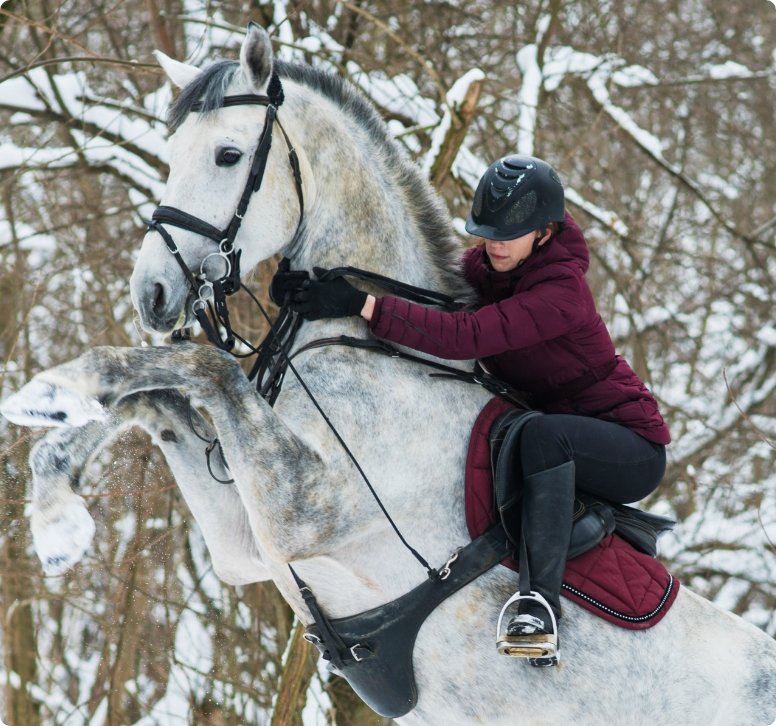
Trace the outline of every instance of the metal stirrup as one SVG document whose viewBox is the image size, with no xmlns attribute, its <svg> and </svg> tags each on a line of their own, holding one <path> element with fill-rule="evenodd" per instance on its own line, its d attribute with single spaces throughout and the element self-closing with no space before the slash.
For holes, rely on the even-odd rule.
<svg viewBox="0 0 776 726">
<path fill-rule="evenodd" d="M 556 617 L 549 603 L 540 593 L 533 591 L 526 595 L 522 594 L 518 591 L 508 599 L 502 608 L 498 619 L 496 631 L 497 649 L 500 654 L 514 657 L 535 658 L 559 658 L 558 630 Z M 509 607 L 520 600 L 530 600 L 538 603 L 548 611 L 552 628 L 552 633 L 538 633 L 530 635 L 511 636 L 502 630 L 503 619 Z"/>
</svg>

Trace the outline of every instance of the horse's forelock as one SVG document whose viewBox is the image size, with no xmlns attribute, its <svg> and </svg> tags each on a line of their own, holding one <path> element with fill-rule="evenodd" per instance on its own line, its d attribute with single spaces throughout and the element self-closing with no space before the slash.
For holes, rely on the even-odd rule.
<svg viewBox="0 0 776 726">
<path fill-rule="evenodd" d="M 208 66 L 190 83 L 184 87 L 169 109 L 167 122 L 170 132 L 174 133 L 191 111 L 195 104 L 201 104 L 197 110 L 202 113 L 208 113 L 221 107 L 227 89 L 239 67 L 239 62 L 223 60 L 214 63 Z"/>
</svg>

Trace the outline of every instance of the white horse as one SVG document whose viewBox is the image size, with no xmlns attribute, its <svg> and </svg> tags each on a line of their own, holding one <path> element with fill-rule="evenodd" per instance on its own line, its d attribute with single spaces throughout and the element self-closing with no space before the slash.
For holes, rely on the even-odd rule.
<svg viewBox="0 0 776 726">
<path fill-rule="evenodd" d="M 4 416 L 23 425 L 59 426 L 37 443 L 32 455 L 35 544 L 48 572 L 61 572 L 73 565 L 88 546 L 95 529 L 82 501 L 69 487 L 88 459 L 121 428 L 136 424 L 150 432 L 163 451 L 207 543 L 217 575 L 232 585 L 272 579 L 302 621 L 312 618 L 288 569 L 289 562 L 312 590 L 325 614 L 337 619 L 399 598 L 428 577 L 393 531 L 354 466 L 296 378 L 289 374 L 275 408 L 268 406 L 231 356 L 211 346 L 178 343 L 162 347 L 93 349 L 70 362 L 41 373 L 2 405 Z M 251 25 L 237 63 L 221 63 L 205 71 L 159 56 L 172 82 L 184 89 L 172 118 L 171 171 L 163 201 L 220 228 L 233 217 L 268 109 L 265 105 L 228 106 L 206 113 L 191 107 L 201 97 L 219 107 L 222 95 L 267 94 L 273 68 L 279 73 L 286 98 L 277 115 L 299 159 L 306 214 L 299 230 L 300 205 L 284 141 L 270 146 L 262 188 L 252 198 L 235 242 L 245 271 L 282 250 L 298 270 L 351 264 L 420 286 L 458 294 L 464 289 L 455 267 L 456 248 L 445 212 L 425 181 L 392 140 L 373 109 L 342 81 L 307 67 L 275 62 L 267 33 Z M 557 668 L 539 669 L 497 654 L 494 635 L 500 606 L 516 589 L 515 573 L 497 566 L 444 601 L 420 627 L 413 659 L 419 695 L 416 707 L 397 721 L 403 724 L 576 724 L 765 726 L 776 718 L 776 642 L 763 632 L 682 588 L 670 612 L 656 627 L 643 631 L 620 630 L 567 601 L 560 627 L 563 656 Z M 469 430 L 490 394 L 473 385 L 432 380 L 423 366 L 347 347 L 326 347 L 305 351 L 293 360 L 297 370 L 356 457 L 407 541 L 437 568 L 468 539 L 463 510 L 463 470 Z M 147 233 L 131 281 L 132 299 L 146 327 L 166 332 L 192 317 L 191 284 L 157 231 Z M 214 461 L 215 475 L 235 479 L 232 486 L 217 483 L 206 472 L 202 442 L 191 432 L 186 397 L 208 416 L 194 415 L 197 428 L 219 437 L 230 472 Z M 187 267 L 197 272 L 216 244 L 201 233 L 168 227 Z M 305 323 L 293 346 L 297 350 L 313 339 L 340 334 L 369 337 L 362 319 Z"/>
</svg>

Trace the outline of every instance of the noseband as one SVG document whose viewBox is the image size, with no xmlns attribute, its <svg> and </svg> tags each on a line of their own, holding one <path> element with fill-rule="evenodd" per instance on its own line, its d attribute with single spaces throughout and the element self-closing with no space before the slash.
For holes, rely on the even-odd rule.
<svg viewBox="0 0 776 726">
<path fill-rule="evenodd" d="M 247 94 L 224 97 L 220 107 L 244 105 L 266 105 L 267 112 L 244 190 L 231 220 L 226 227 L 222 230 L 195 216 L 173 207 L 163 205 L 156 208 L 148 225 L 149 229 L 158 232 L 184 273 L 195 295 L 192 311 L 211 342 L 221 349 L 230 350 L 235 346 L 235 337 L 230 325 L 226 298 L 240 289 L 240 251 L 235 250 L 235 241 L 251 198 L 261 187 L 272 142 L 273 126 L 277 123 L 285 140 L 299 203 L 299 220 L 294 237 L 301 227 L 304 216 L 304 202 L 301 176 L 298 158 L 287 134 L 277 118 L 277 110 L 283 101 L 283 92 L 278 76 L 274 72 L 268 88 L 268 95 Z M 199 273 L 195 275 L 186 264 L 172 236 L 163 225 L 169 225 L 193 232 L 213 240 L 218 246 L 218 250 L 209 254 L 201 261 Z M 223 262 L 225 273 L 216 280 L 208 280 L 205 268 L 207 262 Z M 202 103 L 192 105 L 192 111 L 202 111 Z M 223 339 L 218 331 L 219 324 L 226 331 Z"/>
</svg>

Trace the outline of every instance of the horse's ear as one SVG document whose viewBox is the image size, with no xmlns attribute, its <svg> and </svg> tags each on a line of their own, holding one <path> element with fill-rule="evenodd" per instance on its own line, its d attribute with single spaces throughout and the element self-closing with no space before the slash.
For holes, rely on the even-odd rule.
<svg viewBox="0 0 776 726">
<path fill-rule="evenodd" d="M 200 69 L 194 66 L 179 62 L 169 57 L 161 51 L 157 50 L 152 52 L 172 83 L 181 89 L 194 79 L 200 73 Z"/>
<path fill-rule="evenodd" d="M 265 29 L 251 21 L 248 26 L 246 37 L 241 48 L 240 59 L 241 67 L 246 79 L 256 92 L 267 84 L 273 68 L 273 52 L 270 38 Z"/>
</svg>

